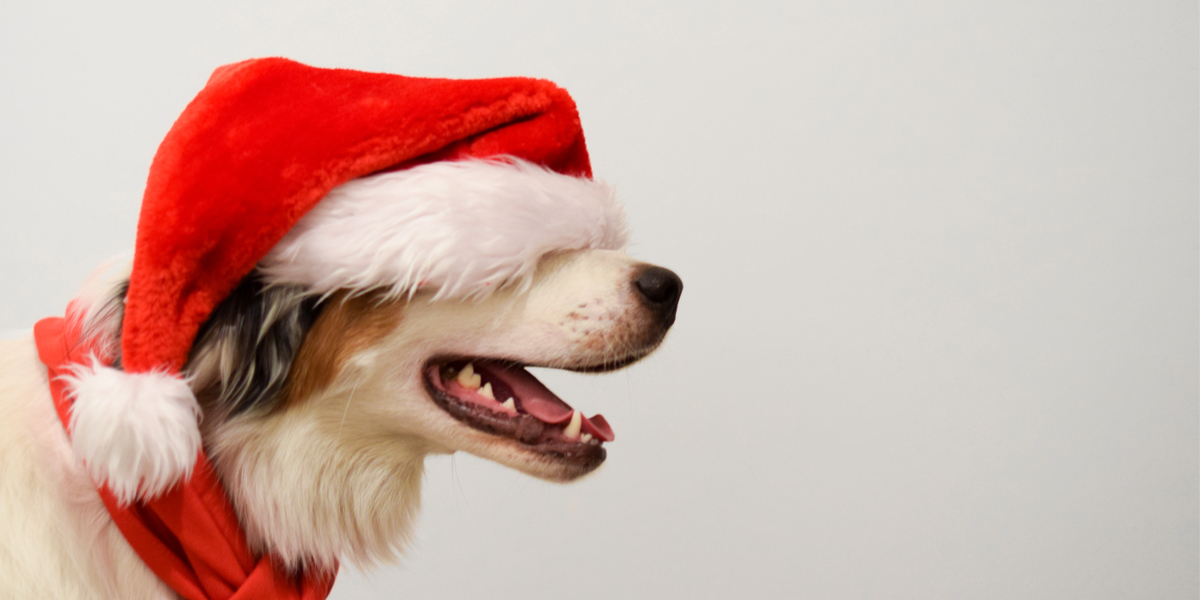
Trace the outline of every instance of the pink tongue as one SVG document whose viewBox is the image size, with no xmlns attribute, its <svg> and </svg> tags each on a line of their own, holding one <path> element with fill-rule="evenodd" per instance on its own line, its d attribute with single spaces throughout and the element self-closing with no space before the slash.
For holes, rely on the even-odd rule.
<svg viewBox="0 0 1200 600">
<path fill-rule="evenodd" d="M 615 436 L 611 427 L 602 415 L 597 414 L 589 418 L 584 418 L 582 422 L 582 429 L 585 433 L 589 433 L 598 438 L 606 442 L 610 442 L 614 440 Z"/>
<path fill-rule="evenodd" d="M 571 419 L 574 409 L 559 398 L 532 375 L 522 367 L 501 365 L 497 362 L 477 365 L 481 369 L 485 369 L 491 375 L 501 380 L 511 388 L 514 396 L 519 398 L 525 412 L 544 422 L 552 424 L 563 424 Z M 597 414 L 590 418 L 582 417 L 581 430 L 607 442 L 614 440 L 614 433 L 602 415 Z"/>
</svg>

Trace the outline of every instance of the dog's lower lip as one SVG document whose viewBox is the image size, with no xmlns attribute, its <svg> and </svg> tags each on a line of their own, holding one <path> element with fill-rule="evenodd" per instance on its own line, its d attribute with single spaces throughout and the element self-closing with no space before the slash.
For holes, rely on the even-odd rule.
<svg viewBox="0 0 1200 600">
<path fill-rule="evenodd" d="M 432 401 L 456 419 L 477 430 L 514 440 L 532 451 L 568 462 L 598 465 L 603 459 L 602 443 L 613 439 L 612 431 L 602 416 L 585 417 L 557 398 L 517 362 L 481 359 L 444 359 L 428 362 L 423 370 L 423 378 Z M 504 408 L 501 401 L 492 399 L 490 394 L 480 395 L 480 385 L 492 388 L 498 398 L 514 397 L 516 407 Z"/>
</svg>

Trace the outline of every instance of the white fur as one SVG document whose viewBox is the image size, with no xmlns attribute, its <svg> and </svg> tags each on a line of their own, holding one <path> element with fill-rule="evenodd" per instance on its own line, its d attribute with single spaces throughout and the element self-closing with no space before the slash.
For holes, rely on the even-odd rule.
<svg viewBox="0 0 1200 600">
<path fill-rule="evenodd" d="M 245 412 L 230 418 L 206 418 L 202 438 L 254 550 L 272 553 L 290 567 L 326 567 L 336 561 L 361 567 L 393 559 L 407 544 L 419 504 L 424 457 L 432 453 L 466 451 L 548 480 L 568 481 L 584 473 L 507 438 L 484 433 L 459 422 L 433 403 L 423 385 L 422 368 L 434 357 L 452 355 L 507 358 L 524 363 L 577 369 L 646 355 L 662 340 L 634 284 L 641 265 L 622 253 L 590 250 L 555 254 L 541 259 L 524 289 L 512 285 L 476 302 L 434 301 L 434 291 L 372 305 L 373 314 L 395 314 L 394 324 L 364 348 L 353 339 L 327 350 L 335 357 L 352 348 L 329 385 L 270 413 Z M 44 369 L 38 362 L 32 339 L 0 344 L 0 460 L 0 598 L 112 598 L 153 599 L 174 597 L 139 560 L 111 522 L 84 467 L 75 456 L 55 414 Z M 96 319 L 88 325 L 95 336 L 115 335 L 120 315 L 80 305 L 77 310 Z M 131 409 L 104 407 L 101 420 Z M 102 367 L 90 383 L 105 388 Z M 141 383 L 174 387 L 178 380 Z M 337 301 L 327 311 L 346 305 Z"/>
<path fill-rule="evenodd" d="M 639 334 L 651 323 L 630 282 L 641 264 L 620 252 L 584 251 L 559 254 L 541 261 L 526 291 L 507 289 L 476 302 L 435 301 L 432 292 L 379 308 L 403 312 L 398 327 L 382 340 L 353 354 L 330 386 L 286 410 L 262 417 L 247 414 L 222 423 L 205 423 L 206 447 L 230 494 L 253 548 L 271 551 L 287 565 L 328 567 L 337 560 L 361 567 L 392 560 L 406 546 L 419 503 L 424 457 L 429 454 L 465 451 L 544 479 L 567 481 L 582 475 L 509 439 L 480 432 L 452 418 L 430 400 L 423 384 L 422 368 L 432 357 L 448 355 L 506 357 L 523 363 L 567 368 L 582 367 L 621 357 L 645 355 L 658 341 L 645 342 Z"/>
<path fill-rule="evenodd" d="M 0 464 L 0 599 L 48 599 L 75 600 L 112 599 L 163 600 L 175 597 L 139 559 L 111 519 L 82 463 L 75 457 L 51 399 L 44 368 L 39 361 L 31 335 L 19 340 L 0 341 Z"/>
<path fill-rule="evenodd" d="M 200 410 L 193 392 L 183 379 L 162 372 L 128 373 L 104 366 L 94 359 L 91 366 L 75 365 L 72 376 L 65 376 L 74 403 L 71 413 L 72 446 L 94 480 L 106 483 L 121 503 L 128 503 L 134 499 L 155 497 L 172 486 L 175 482 L 189 476 L 202 444 L 197 421 Z"/>
<path fill-rule="evenodd" d="M 319 295 L 342 289 L 360 290 L 385 287 L 397 295 L 411 294 L 418 289 L 437 289 L 437 297 L 482 297 L 505 285 L 527 286 L 539 259 L 547 253 L 579 249 L 622 249 L 628 241 L 624 212 L 608 185 L 589 179 L 563 175 L 524 161 L 508 160 L 437 162 L 405 170 L 358 179 L 335 188 L 280 241 L 261 263 L 270 281 L 282 284 L 303 284 Z"/>
<path fill-rule="evenodd" d="M 132 252 L 125 252 L 102 263 L 89 274 L 68 310 L 67 319 L 80 325 L 82 339 L 89 339 L 97 356 L 111 358 L 119 351 L 119 329 L 115 325 L 119 321 L 115 311 L 121 308 L 120 304 L 109 302 L 110 296 L 118 292 L 120 282 L 128 280 L 132 270 Z"/>
</svg>

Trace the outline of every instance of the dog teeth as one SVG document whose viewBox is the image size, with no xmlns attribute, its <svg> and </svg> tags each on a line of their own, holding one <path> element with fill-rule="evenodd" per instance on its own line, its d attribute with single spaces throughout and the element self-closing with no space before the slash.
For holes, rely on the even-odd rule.
<svg viewBox="0 0 1200 600">
<path fill-rule="evenodd" d="M 514 398 L 510 397 L 509 399 L 502 404 L 502 406 L 512 412 L 516 412 L 515 402 Z"/>
<path fill-rule="evenodd" d="M 580 440 L 581 442 L 586 443 L 590 442 L 593 438 L 593 437 L 590 433 L 585 433 L 581 435 Z"/>
<path fill-rule="evenodd" d="M 564 431 L 564 435 L 569 439 L 575 439 L 581 436 L 580 435 L 582 417 L 580 411 L 573 411 L 571 419 L 568 425 Z"/>
<path fill-rule="evenodd" d="M 479 389 L 483 383 L 480 375 L 475 373 L 472 363 L 468 363 L 457 375 L 456 380 L 460 385 L 468 389 L 475 390 Z"/>
<path fill-rule="evenodd" d="M 482 396 L 489 399 L 494 400 L 496 399 L 493 393 L 493 391 L 490 383 L 485 383 L 483 387 L 479 389 L 478 393 Z"/>
</svg>

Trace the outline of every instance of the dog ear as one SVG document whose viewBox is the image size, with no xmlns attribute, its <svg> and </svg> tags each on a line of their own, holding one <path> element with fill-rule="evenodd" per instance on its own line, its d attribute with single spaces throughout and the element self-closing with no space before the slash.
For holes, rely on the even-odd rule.
<svg viewBox="0 0 1200 600">
<path fill-rule="evenodd" d="M 303 286 L 267 284 L 257 270 L 245 279 L 215 310 L 199 331 L 184 370 L 204 409 L 206 422 L 218 422 L 247 411 L 269 411 L 279 403 L 284 385 L 290 377 L 293 362 L 305 338 L 322 310 L 324 303 Z"/>
</svg>

